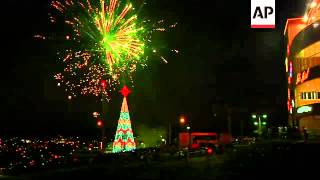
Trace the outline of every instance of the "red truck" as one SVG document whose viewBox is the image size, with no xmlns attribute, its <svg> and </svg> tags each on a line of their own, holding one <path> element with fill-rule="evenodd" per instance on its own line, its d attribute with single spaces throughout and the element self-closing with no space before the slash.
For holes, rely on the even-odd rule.
<svg viewBox="0 0 320 180">
<path fill-rule="evenodd" d="M 232 143 L 232 139 L 231 135 L 227 134 L 222 134 L 218 135 L 218 133 L 214 132 L 193 132 L 191 133 L 185 132 L 179 134 L 179 147 L 182 148 L 189 147 L 190 144 L 191 146 L 191 148 L 194 149 L 199 149 L 200 147 L 207 146 L 223 145 L 230 144 Z"/>
</svg>

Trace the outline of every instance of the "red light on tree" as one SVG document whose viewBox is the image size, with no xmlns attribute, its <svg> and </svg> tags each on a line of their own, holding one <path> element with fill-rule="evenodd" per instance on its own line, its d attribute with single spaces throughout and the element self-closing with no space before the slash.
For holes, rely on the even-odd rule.
<svg viewBox="0 0 320 180">
<path fill-rule="evenodd" d="M 208 148 L 207 151 L 208 154 L 212 154 L 213 152 L 212 148 Z"/>
<path fill-rule="evenodd" d="M 102 120 L 98 120 L 97 122 L 97 126 L 100 127 L 104 126 L 103 125 L 103 124 Z"/>
<path fill-rule="evenodd" d="M 106 87 L 106 83 L 107 85 L 106 80 L 101 80 L 101 86 L 104 90 Z"/>
</svg>

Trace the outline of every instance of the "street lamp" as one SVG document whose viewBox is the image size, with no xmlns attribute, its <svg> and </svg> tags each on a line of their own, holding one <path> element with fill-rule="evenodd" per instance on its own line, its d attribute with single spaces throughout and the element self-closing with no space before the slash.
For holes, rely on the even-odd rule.
<svg viewBox="0 0 320 180">
<path fill-rule="evenodd" d="M 268 116 L 266 115 L 268 114 L 252 114 L 251 116 L 254 121 L 253 124 L 256 126 L 258 126 L 257 132 L 260 136 L 262 133 L 262 128 L 266 126 L 267 124 L 267 122 L 266 121 Z"/>
<path fill-rule="evenodd" d="M 103 124 L 102 120 L 98 120 L 97 122 L 97 126 L 100 128 L 102 128 Z"/>
<path fill-rule="evenodd" d="M 179 121 L 181 125 L 184 125 L 186 121 L 184 116 L 180 116 L 180 117 Z"/>
<path fill-rule="evenodd" d="M 187 120 L 185 116 L 181 115 L 179 119 L 180 125 L 182 129 L 182 131 L 187 131 L 189 136 L 188 148 L 191 148 L 191 142 L 192 144 L 191 139 L 191 128 L 190 123 L 192 123 L 188 120 Z"/>
<path fill-rule="evenodd" d="M 161 139 L 162 143 L 167 144 L 167 141 L 163 138 Z"/>
<path fill-rule="evenodd" d="M 93 115 L 96 119 L 96 123 L 97 127 L 101 130 L 101 140 L 100 145 L 100 149 L 102 152 L 104 147 L 105 133 L 104 123 L 103 119 L 100 119 L 98 118 L 100 114 L 98 112 L 94 112 Z"/>
<path fill-rule="evenodd" d="M 93 112 L 92 114 L 94 118 L 97 118 L 100 114 L 97 112 Z"/>
</svg>

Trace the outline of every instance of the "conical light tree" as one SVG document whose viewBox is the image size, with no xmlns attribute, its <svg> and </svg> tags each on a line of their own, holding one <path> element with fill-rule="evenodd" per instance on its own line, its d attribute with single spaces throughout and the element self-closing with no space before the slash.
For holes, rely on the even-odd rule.
<svg viewBox="0 0 320 180">
<path fill-rule="evenodd" d="M 128 107 L 127 101 L 127 97 L 131 91 L 130 90 L 127 86 L 124 86 L 120 92 L 124 96 L 123 99 L 120 115 L 115 136 L 115 139 L 114 139 L 112 152 L 115 153 L 123 152 L 132 151 L 136 149 L 136 145 L 134 140 L 130 117 Z"/>
</svg>

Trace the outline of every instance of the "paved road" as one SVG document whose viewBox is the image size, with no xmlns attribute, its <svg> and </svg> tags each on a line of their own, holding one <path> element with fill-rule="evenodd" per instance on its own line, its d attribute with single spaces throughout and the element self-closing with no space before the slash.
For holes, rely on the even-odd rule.
<svg viewBox="0 0 320 180">
<path fill-rule="evenodd" d="M 80 168 L 68 169 L 64 169 L 33 174 L 24 175 L 19 177 L 21 179 L 76 179 L 88 178 L 92 179 L 93 177 L 107 179 L 111 177 L 125 179 L 190 179 L 243 179 L 240 177 L 245 177 L 245 179 L 277 179 L 282 178 L 286 179 L 295 178 L 301 176 L 305 178 L 319 172 L 318 167 L 320 160 L 320 144 L 315 144 L 275 142 L 273 143 L 264 143 L 247 146 L 238 146 L 227 153 L 210 157 L 197 157 L 186 160 L 173 160 L 161 162 L 157 161 L 151 162 L 119 162 L 112 164 L 106 164 L 86 166 Z"/>
<path fill-rule="evenodd" d="M 188 178 L 192 177 L 197 178 L 204 176 L 208 176 L 206 171 L 209 169 L 213 169 L 223 163 L 223 161 L 227 155 L 221 155 L 223 156 L 200 157 L 196 157 L 190 158 L 186 160 L 174 160 L 159 162 L 160 161 L 146 162 L 126 162 L 123 164 L 107 164 L 93 165 L 74 168 L 53 170 L 39 173 L 34 173 L 30 174 L 22 175 L 18 177 L 12 177 L 9 179 L 62 179 L 60 178 L 67 179 L 90 178 L 99 176 L 100 177 L 109 177 L 120 176 L 125 179 L 127 178 L 134 179 L 157 179 Z"/>
</svg>

